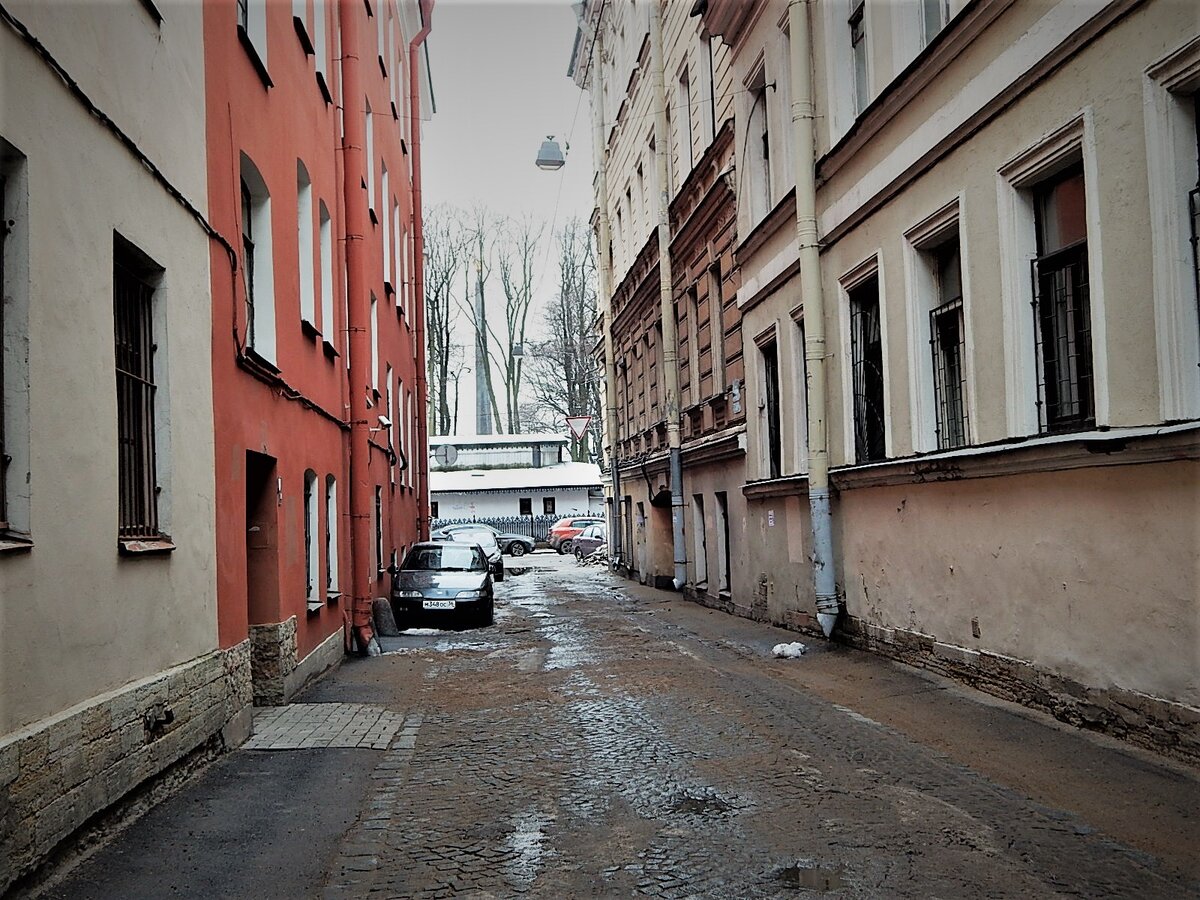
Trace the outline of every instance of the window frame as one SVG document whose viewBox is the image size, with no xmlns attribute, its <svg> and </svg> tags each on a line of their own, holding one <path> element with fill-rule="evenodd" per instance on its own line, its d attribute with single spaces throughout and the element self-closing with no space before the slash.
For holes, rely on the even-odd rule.
<svg viewBox="0 0 1200 900">
<path fill-rule="evenodd" d="M 887 355 L 887 324 L 883 296 L 883 280 L 877 261 L 879 256 L 872 256 L 859 270 L 857 276 L 851 279 L 843 278 L 843 304 L 847 364 L 844 379 L 848 386 L 846 427 L 848 439 L 846 455 L 855 465 L 885 460 L 891 456 L 891 430 L 888 412 Z M 859 332 L 864 324 L 860 298 L 873 283 L 874 287 L 874 303 L 879 331 L 879 398 L 876 418 L 879 434 L 873 441 L 871 434 L 871 422 L 866 419 L 866 357 L 858 358 L 863 339 Z"/>
<path fill-rule="evenodd" d="M 116 388 L 118 524 L 117 538 L 120 549 L 128 551 L 171 541 L 162 528 L 160 498 L 163 488 L 159 478 L 158 411 L 160 386 L 155 377 L 155 360 L 158 353 L 156 297 L 164 271 L 133 244 L 114 231 L 113 250 L 113 271 L 114 375 Z"/>
</svg>

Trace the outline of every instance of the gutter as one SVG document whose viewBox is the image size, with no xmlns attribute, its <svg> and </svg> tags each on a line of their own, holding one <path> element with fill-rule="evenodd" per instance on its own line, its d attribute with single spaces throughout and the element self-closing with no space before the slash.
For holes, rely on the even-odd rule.
<svg viewBox="0 0 1200 900">
<path fill-rule="evenodd" d="M 370 442 L 366 388 L 370 381 L 370 320 L 364 237 L 369 229 L 367 197 L 364 188 L 365 110 L 362 106 L 364 94 L 359 68 L 359 18 L 366 11 L 358 0 L 339 0 L 342 95 L 344 109 L 342 146 L 346 241 L 348 336 L 350 354 L 348 379 L 350 399 L 350 471 L 351 563 L 350 647 L 365 655 L 376 655 L 381 651 L 374 636 L 368 560 L 372 545 L 371 520 L 374 500 L 369 476 Z"/>
<path fill-rule="evenodd" d="M 807 6 L 813 0 L 788 0 L 788 14 L 791 58 L 792 120 L 796 190 L 796 233 L 799 250 L 801 296 L 805 330 L 805 357 L 808 375 L 808 482 L 813 541 L 811 557 L 816 598 L 817 619 L 826 637 L 830 637 L 839 615 L 832 541 L 832 515 L 830 501 L 828 435 L 826 426 L 829 401 L 827 391 L 825 309 L 819 264 L 820 245 L 816 212 L 815 106 L 812 79 L 812 40 Z"/>
<path fill-rule="evenodd" d="M 683 503 L 677 329 L 672 291 L 671 238 L 669 199 L 667 105 L 663 67 L 662 8 L 656 1 L 650 7 L 651 75 L 655 110 L 654 129 L 656 173 L 659 195 L 658 248 L 659 252 L 660 312 L 663 336 L 663 362 L 664 396 L 670 458 L 670 474 L 674 575 L 674 588 L 681 591 L 687 580 L 683 519 Z"/>
<path fill-rule="evenodd" d="M 410 138 L 412 145 L 413 300 L 416 344 L 419 349 L 425 347 L 424 266 L 424 249 L 420 119 L 420 90 L 417 48 L 423 44 L 431 29 L 431 18 L 434 0 L 420 0 L 419 7 L 423 28 L 409 42 L 409 94 Z M 428 451 L 428 420 L 426 414 L 416 416 L 417 444 L 413 455 L 416 466 L 414 485 L 417 497 L 416 540 L 427 540 L 429 530 Z M 416 410 L 424 410 L 427 406 L 427 376 L 425 358 L 416 359 Z M 426 64 L 428 72 L 428 50 L 426 46 Z"/>
</svg>

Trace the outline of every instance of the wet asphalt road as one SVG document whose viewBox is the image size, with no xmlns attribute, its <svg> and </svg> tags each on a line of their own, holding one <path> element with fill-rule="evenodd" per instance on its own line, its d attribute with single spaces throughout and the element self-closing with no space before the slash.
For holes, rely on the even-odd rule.
<svg viewBox="0 0 1200 900">
<path fill-rule="evenodd" d="M 545 553 L 520 560 L 533 568 L 498 585 L 497 624 L 486 630 L 386 638 L 383 658 L 351 661 L 305 694 L 304 701 L 376 704 L 405 714 L 405 728 L 388 750 L 236 751 L 83 863 L 48 897 L 802 897 L 1200 897 L 1196 856 L 1200 784 L 1194 775 L 883 663 L 821 645 L 799 660 L 774 660 L 769 647 L 797 636 L 706 610 Z M 1113 784 L 1111 802 L 1096 787 Z"/>
</svg>

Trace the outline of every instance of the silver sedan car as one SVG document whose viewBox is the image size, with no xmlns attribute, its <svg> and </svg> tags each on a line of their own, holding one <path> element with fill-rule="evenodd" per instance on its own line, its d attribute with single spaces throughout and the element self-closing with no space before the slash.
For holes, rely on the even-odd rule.
<svg viewBox="0 0 1200 900">
<path fill-rule="evenodd" d="M 480 546 L 450 541 L 429 541 L 415 544 L 409 551 L 395 577 L 392 592 L 393 612 L 401 628 L 417 619 L 452 622 L 457 625 L 488 626 L 494 622 L 494 606 L 493 585 L 488 558 Z"/>
</svg>

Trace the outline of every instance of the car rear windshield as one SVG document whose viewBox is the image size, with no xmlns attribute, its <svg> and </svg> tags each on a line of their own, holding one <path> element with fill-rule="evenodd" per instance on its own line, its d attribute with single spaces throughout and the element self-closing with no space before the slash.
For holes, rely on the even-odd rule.
<svg viewBox="0 0 1200 900">
<path fill-rule="evenodd" d="M 489 531 L 479 530 L 464 530 L 452 532 L 451 536 L 452 540 L 468 543 L 475 543 L 479 544 L 485 548 L 496 546 L 497 542 L 493 533 Z"/>
<path fill-rule="evenodd" d="M 410 551 L 402 566 L 402 570 L 417 571 L 482 571 L 488 568 L 487 559 L 479 548 L 468 546 L 449 546 L 447 547 L 417 547 Z"/>
</svg>

